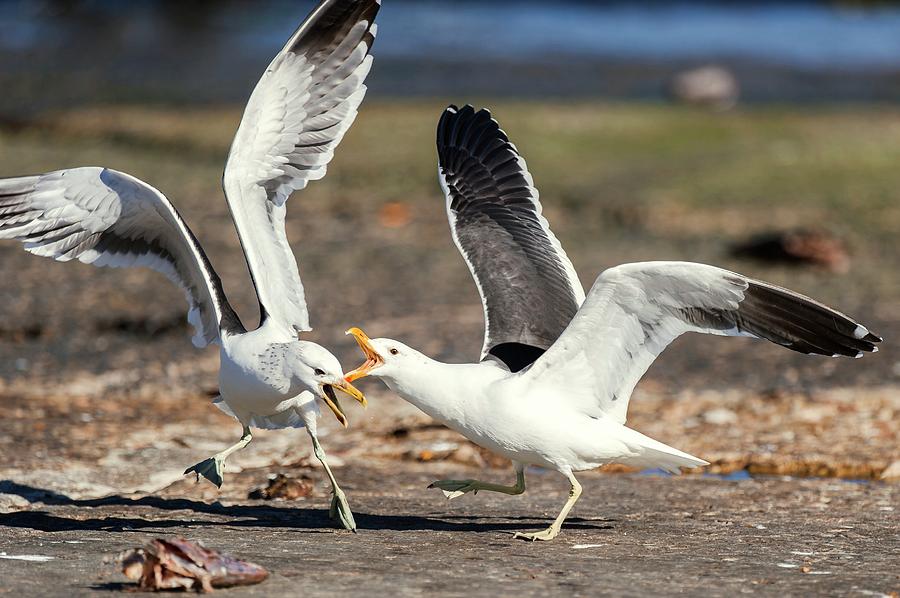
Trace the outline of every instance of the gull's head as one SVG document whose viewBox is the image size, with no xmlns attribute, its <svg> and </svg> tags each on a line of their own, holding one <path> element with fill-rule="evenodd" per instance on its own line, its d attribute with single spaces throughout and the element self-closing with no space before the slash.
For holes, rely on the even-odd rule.
<svg viewBox="0 0 900 598">
<path fill-rule="evenodd" d="M 361 329 L 355 327 L 346 331 L 347 335 L 352 335 L 365 355 L 366 361 L 361 365 L 346 375 L 345 379 L 349 382 L 371 375 L 378 377 L 392 377 L 403 370 L 405 366 L 421 361 L 423 357 L 421 353 L 396 340 L 385 338 L 370 339 Z"/>
<path fill-rule="evenodd" d="M 296 341 L 295 361 L 293 371 L 294 376 L 328 406 L 343 427 L 347 427 L 348 421 L 342 409 L 335 393 L 335 388 L 349 395 L 365 407 L 367 403 L 363 394 L 346 379 L 339 362 L 333 354 L 318 344 L 306 341 Z"/>
</svg>

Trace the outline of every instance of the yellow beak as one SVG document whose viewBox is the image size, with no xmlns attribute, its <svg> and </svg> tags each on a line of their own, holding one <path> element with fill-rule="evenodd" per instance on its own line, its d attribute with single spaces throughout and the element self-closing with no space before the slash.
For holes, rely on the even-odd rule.
<svg viewBox="0 0 900 598">
<path fill-rule="evenodd" d="M 335 387 L 348 394 L 363 405 L 363 407 L 367 407 L 367 402 L 363 394 L 351 384 L 343 380 L 342 382 L 334 384 L 327 384 L 323 386 L 323 399 L 342 426 L 346 428 L 348 425 L 348 420 L 341 407 L 337 397 L 334 392 Z"/>
<path fill-rule="evenodd" d="M 353 327 L 346 331 L 346 334 L 352 335 L 365 355 L 366 361 L 358 367 L 345 375 L 345 380 L 351 382 L 369 375 L 370 372 L 384 363 L 384 359 L 378 354 L 371 342 L 370 338 L 359 328 Z"/>
<path fill-rule="evenodd" d="M 360 403 L 363 407 L 367 407 L 367 401 L 363 393 L 356 388 L 348 381 L 344 380 L 339 383 L 336 383 L 331 386 L 338 389 L 347 394 Z"/>
</svg>

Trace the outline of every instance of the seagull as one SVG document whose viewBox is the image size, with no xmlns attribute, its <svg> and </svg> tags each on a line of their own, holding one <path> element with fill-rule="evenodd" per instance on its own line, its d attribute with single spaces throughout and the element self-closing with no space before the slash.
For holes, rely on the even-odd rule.
<svg viewBox="0 0 900 598">
<path fill-rule="evenodd" d="M 847 316 L 798 293 L 709 265 L 669 261 L 622 264 L 601 273 L 586 297 L 577 274 L 543 215 L 537 189 L 522 157 L 488 111 L 451 106 L 442 114 L 437 131 L 439 171 L 452 237 L 474 277 L 484 306 L 485 334 L 480 363 L 451 364 L 439 362 L 398 341 L 386 338 L 371 339 L 359 328 L 350 328 L 367 361 L 346 376 L 349 382 L 369 375 L 378 377 L 405 400 L 474 443 L 513 461 L 517 482 L 510 486 L 475 480 L 440 480 L 430 484 L 451 499 L 481 490 L 516 495 L 525 492 L 525 467 L 529 465 L 555 470 L 569 479 L 569 498 L 553 523 L 544 531 L 515 534 L 526 540 L 553 540 L 583 489 L 573 473 L 612 463 L 676 472 L 709 463 L 625 427 L 628 404 L 634 387 L 660 353 L 681 334 L 688 332 L 761 338 L 802 353 L 854 357 L 877 350 L 878 337 Z"/>
<path fill-rule="evenodd" d="M 366 91 L 364 81 L 373 63 L 369 51 L 376 34 L 375 19 L 381 0 L 323 0 L 309 15 L 266 69 L 250 97 L 224 167 L 223 188 L 258 297 L 261 322 L 256 330 L 247 330 L 228 301 L 220 279 L 198 241 L 170 201 L 158 190 L 131 175 L 102 167 L 79 167 L 32 176 L 0 179 L 0 238 L 20 240 L 28 252 L 66 262 L 74 259 L 97 266 L 147 267 L 162 273 L 185 292 L 189 306 L 188 320 L 195 330 L 194 346 L 220 345 L 219 393 L 213 404 L 242 424 L 242 436 L 236 444 L 185 470 L 222 487 L 225 459 L 251 442 L 253 429 L 305 428 L 334 489 L 330 513 L 346 530 L 357 528 L 349 505 L 330 468 L 317 437 L 318 398 L 324 402 L 345 428 L 348 422 L 333 389 L 339 389 L 366 406 L 365 396 L 346 380 L 338 359 L 321 345 L 298 339 L 298 333 L 311 330 L 303 286 L 285 231 L 286 202 L 292 192 L 323 176 L 337 146 L 352 123 Z"/>
</svg>

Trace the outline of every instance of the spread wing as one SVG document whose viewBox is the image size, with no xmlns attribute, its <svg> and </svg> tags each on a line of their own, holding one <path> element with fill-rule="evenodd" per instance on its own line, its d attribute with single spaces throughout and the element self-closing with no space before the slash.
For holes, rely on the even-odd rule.
<svg viewBox="0 0 900 598">
<path fill-rule="evenodd" d="M 566 400 L 577 402 L 589 414 L 606 413 L 624 424 L 629 399 L 634 387 L 658 355 L 676 338 L 687 331 L 727 336 L 747 336 L 765 339 L 799 352 L 810 354 L 861 357 L 864 352 L 874 352 L 882 339 L 847 316 L 798 293 L 708 265 L 682 262 L 648 262 L 622 265 L 605 271 L 599 276 L 575 318 L 553 346 L 524 374 L 571 391 Z"/>
<path fill-rule="evenodd" d="M 484 305 L 485 331 L 482 359 L 492 356 L 502 361 L 513 371 L 518 371 L 531 363 L 555 342 L 577 311 L 584 298 L 584 290 L 572 265 L 543 215 L 539 195 L 523 158 L 487 110 L 475 111 L 470 105 L 459 109 L 452 105 L 442 114 L 437 131 L 440 182 L 445 194 L 451 233 L 477 284 Z"/>
<path fill-rule="evenodd" d="M 380 0 L 323 0 L 303 23 L 268 67 L 250 97 L 227 161 L 223 181 L 225 192 L 255 285 L 263 318 L 272 317 L 287 327 L 299 330 L 310 330 L 306 301 L 296 262 L 285 234 L 285 204 L 291 193 L 324 176 L 335 149 L 354 120 L 366 90 L 363 83 L 372 63 L 369 51 L 376 33 L 374 18 L 380 6 Z"/>
<path fill-rule="evenodd" d="M 225 297 L 220 280 L 193 234 L 164 195 L 140 180 L 124 173 L 97 167 L 84 167 L 31 176 L 0 179 L 0 238 L 22 241 L 29 252 L 61 261 L 77 260 L 99 266 L 125 267 L 146 266 L 164 274 L 185 291 L 190 307 L 188 319 L 195 328 L 194 344 L 201 347 L 219 339 L 220 327 L 227 331 L 243 331 L 243 326 Z"/>
</svg>

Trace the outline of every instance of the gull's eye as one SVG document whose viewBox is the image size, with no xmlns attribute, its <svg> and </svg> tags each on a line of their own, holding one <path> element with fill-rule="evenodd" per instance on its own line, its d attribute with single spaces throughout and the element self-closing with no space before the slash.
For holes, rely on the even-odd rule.
<svg viewBox="0 0 900 598">
<path fill-rule="evenodd" d="M 326 373 L 322 370 L 323 369 L 317 368 L 314 370 L 314 374 L 318 376 L 324 376 L 325 374 Z"/>
<path fill-rule="evenodd" d="M 397 355 L 399 352 L 399 350 L 395 348 L 390 348 L 389 351 L 391 355 Z"/>
</svg>

